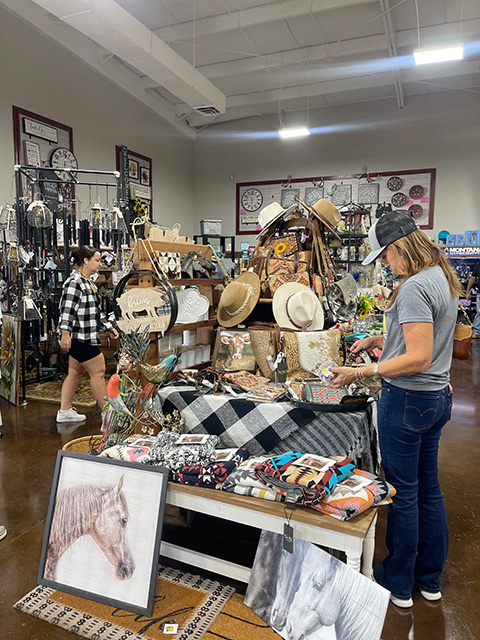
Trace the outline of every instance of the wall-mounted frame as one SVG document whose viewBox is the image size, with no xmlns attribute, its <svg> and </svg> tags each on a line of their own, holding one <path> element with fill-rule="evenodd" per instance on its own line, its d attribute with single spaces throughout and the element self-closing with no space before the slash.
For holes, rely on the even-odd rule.
<svg viewBox="0 0 480 640">
<path fill-rule="evenodd" d="M 152 613 L 169 470 L 163 468 L 64 451 L 58 451 L 42 549 L 38 579 L 39 583 L 62 591 L 145 615 Z"/>
<path fill-rule="evenodd" d="M 20 165 L 43 166 L 51 166 L 52 153 L 59 148 L 65 148 L 73 153 L 73 129 L 69 126 L 35 113 L 13 106 L 14 163 Z M 20 187 L 20 196 L 26 195 L 30 201 L 33 196 L 32 188 L 26 177 L 22 175 Z M 74 198 L 75 194 L 74 187 L 68 183 L 57 185 L 64 199 Z"/>
<path fill-rule="evenodd" d="M 141 199 L 143 205 L 147 205 L 150 213 L 150 219 L 153 219 L 153 198 L 152 175 L 152 159 L 142 154 L 133 151 L 124 146 L 116 145 L 116 169 L 122 173 L 123 191 L 129 200 L 133 201 L 137 198 Z M 136 217 L 134 213 L 131 213 L 131 221 Z M 131 211 L 133 212 L 133 202 L 130 207 Z"/>
<path fill-rule="evenodd" d="M 217 327 L 216 338 L 212 363 L 213 368 L 223 371 L 247 371 L 254 372 L 256 368 L 256 362 L 248 329 L 226 329 L 222 327 Z"/>
<path fill-rule="evenodd" d="M 376 206 L 384 202 L 391 203 L 394 209 L 409 209 L 421 229 L 433 229 L 436 176 L 436 168 L 427 169 L 366 173 L 359 175 L 343 175 L 306 178 L 288 178 L 284 180 L 278 180 L 236 183 L 236 235 L 256 235 L 260 229 L 258 222 L 258 215 L 263 208 L 273 202 L 278 202 L 284 209 L 290 206 L 297 200 L 301 200 L 311 207 L 318 199 L 325 198 L 340 208 L 353 202 L 371 207 L 374 212 Z"/>
<path fill-rule="evenodd" d="M 13 404 L 17 405 L 19 392 L 20 382 L 19 378 L 20 366 L 21 336 L 21 323 L 18 316 L 6 313 L 3 313 L 2 327 L 0 345 L 0 369 L 1 373 L 0 386 L 0 395 Z"/>
</svg>

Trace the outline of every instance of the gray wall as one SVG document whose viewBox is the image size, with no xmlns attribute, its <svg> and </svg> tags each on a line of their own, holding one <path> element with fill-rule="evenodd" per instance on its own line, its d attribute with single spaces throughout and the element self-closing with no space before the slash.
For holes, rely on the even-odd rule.
<svg viewBox="0 0 480 640">
<path fill-rule="evenodd" d="M 151 111 L 113 85 L 44 36 L 3 9 L 0 11 L 0 203 L 10 197 L 11 179 L 14 164 L 12 118 L 12 104 L 72 127 L 75 153 L 82 169 L 115 170 L 115 145 L 125 145 L 132 150 L 152 158 L 154 213 L 155 221 L 170 226 L 177 221 L 181 223 L 183 232 L 190 235 L 196 231 L 193 222 L 193 142 L 178 133 Z"/>
<path fill-rule="evenodd" d="M 279 124 L 276 116 L 252 118 L 207 128 L 200 135 L 195 147 L 195 203 L 197 227 L 202 218 L 223 219 L 223 233 L 235 234 L 235 182 L 286 179 L 288 175 L 296 178 L 359 173 L 365 165 L 372 172 L 430 168 L 437 168 L 434 229 L 426 233 L 435 238 L 441 229 L 459 233 L 467 229 L 480 229 L 480 94 L 465 92 L 439 92 L 406 98 L 406 108 L 399 111 L 393 99 L 312 110 L 309 115 L 309 127 L 318 131 L 307 138 L 281 141 L 276 134 Z M 254 236 L 242 236 L 238 239 L 252 240 Z"/>
</svg>

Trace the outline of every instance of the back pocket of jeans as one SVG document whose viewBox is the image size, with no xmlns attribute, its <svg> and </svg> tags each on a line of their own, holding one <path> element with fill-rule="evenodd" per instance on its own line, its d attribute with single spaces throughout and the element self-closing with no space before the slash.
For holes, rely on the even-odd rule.
<svg viewBox="0 0 480 640">
<path fill-rule="evenodd" d="M 423 394 L 415 394 L 415 392 L 406 392 L 405 398 L 404 421 L 405 425 L 417 431 L 425 430 L 429 428 L 436 422 L 440 395 L 434 394 L 425 395 Z"/>
</svg>

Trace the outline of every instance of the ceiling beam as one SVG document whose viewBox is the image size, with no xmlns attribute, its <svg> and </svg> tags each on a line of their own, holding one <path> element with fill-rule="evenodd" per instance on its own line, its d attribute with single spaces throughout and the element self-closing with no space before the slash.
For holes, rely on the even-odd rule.
<svg viewBox="0 0 480 640">
<path fill-rule="evenodd" d="M 351 77 L 282 88 L 235 95 L 227 98 L 227 110 L 239 107 L 261 104 L 274 103 L 278 104 L 280 100 L 284 102 L 289 99 L 296 99 L 378 87 L 392 84 L 392 71 L 382 73 L 363 75 L 358 75 Z M 474 74 L 478 75 L 478 61 L 460 61 L 449 63 L 448 72 L 442 64 L 440 68 L 433 65 L 404 69 L 401 73 L 402 82 L 426 82 L 430 80 L 442 79 L 446 77 L 455 77 L 463 75 Z M 177 105 L 177 113 L 185 113 L 188 108 L 184 105 Z"/>
<path fill-rule="evenodd" d="M 68 51 L 75 57 L 87 65 L 118 88 L 146 106 L 163 120 L 191 140 L 196 140 L 197 134 L 182 120 L 178 118 L 173 107 L 169 105 L 157 95 L 142 86 L 141 79 L 121 65 L 102 47 L 95 44 L 64 23 L 52 21 L 46 12 L 29 0 L 1 0 L 0 4 L 12 13 L 16 15 Z"/>
<path fill-rule="evenodd" d="M 225 112 L 225 95 L 196 69 L 114 0 L 37 0 L 31 0 L 44 9 L 123 60 L 142 74 L 147 76 L 165 88 L 182 101 L 194 108 L 207 105 L 212 106 L 220 113 Z"/>
<path fill-rule="evenodd" d="M 382 10 L 382 19 L 388 41 L 388 49 L 392 62 L 392 66 L 394 81 L 394 85 L 398 108 L 403 109 L 405 104 L 403 88 L 399 73 L 397 62 L 398 57 L 394 31 L 392 24 L 390 10 L 389 0 L 380 0 L 380 6 Z"/>
<path fill-rule="evenodd" d="M 333 42 L 285 51 L 280 51 L 262 56 L 254 56 L 226 62 L 199 66 L 199 71 L 209 79 L 214 79 L 269 69 L 285 68 L 289 65 L 297 65 L 303 62 L 315 62 L 337 57 L 345 57 L 373 52 L 384 51 L 388 46 L 384 35 L 373 35 L 364 37 L 345 40 L 339 43 Z M 448 41 L 458 37 L 460 22 L 424 27 L 420 29 L 421 40 L 426 42 L 439 41 Z M 396 45 L 398 49 L 407 48 L 411 50 L 417 46 L 417 29 L 409 29 L 396 32 Z M 480 31 L 480 18 L 462 22 L 462 38 L 477 38 Z"/>
<path fill-rule="evenodd" d="M 187 21 L 172 25 L 152 29 L 153 32 L 165 41 L 182 41 L 191 39 L 195 33 L 196 38 L 234 30 L 241 28 L 247 28 L 272 22 L 317 13 L 334 9 L 350 8 L 356 6 L 372 3 L 372 0 L 308 0 L 288 0 L 281 2 L 277 0 L 261 6 L 222 14 L 210 17 L 198 18 L 194 21 Z"/>
</svg>

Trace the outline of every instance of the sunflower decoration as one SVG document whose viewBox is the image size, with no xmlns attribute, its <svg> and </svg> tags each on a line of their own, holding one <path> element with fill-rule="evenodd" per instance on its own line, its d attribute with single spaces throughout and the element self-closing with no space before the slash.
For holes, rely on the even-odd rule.
<svg viewBox="0 0 480 640">
<path fill-rule="evenodd" d="M 274 251 L 278 254 L 283 254 L 287 248 L 287 246 L 285 242 L 279 242 L 275 247 Z"/>
<path fill-rule="evenodd" d="M 371 313 L 374 306 L 374 301 L 373 297 L 366 293 L 364 293 L 358 298 L 357 303 L 357 313 L 360 318 L 365 318 Z"/>
</svg>

